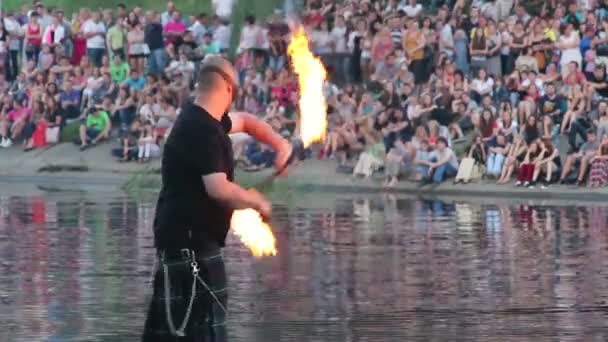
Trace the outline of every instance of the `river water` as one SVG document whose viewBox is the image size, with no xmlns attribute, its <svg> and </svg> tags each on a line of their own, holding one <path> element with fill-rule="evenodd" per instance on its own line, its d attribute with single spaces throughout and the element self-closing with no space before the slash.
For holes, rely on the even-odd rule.
<svg viewBox="0 0 608 342">
<path fill-rule="evenodd" d="M 607 228 L 608 208 L 596 205 L 549 204 L 493 200 L 433 200 L 382 196 L 314 194 L 277 201 L 273 225 L 279 242 L 278 256 L 255 261 L 231 234 L 225 254 L 230 281 L 230 341 L 604 341 L 608 340 L 608 241 Z M 155 199 L 134 199 L 121 195 L 72 194 L 0 196 L 0 341 L 137 341 L 141 332 L 150 293 L 150 278 L 154 256 L 151 228 Z"/>
</svg>

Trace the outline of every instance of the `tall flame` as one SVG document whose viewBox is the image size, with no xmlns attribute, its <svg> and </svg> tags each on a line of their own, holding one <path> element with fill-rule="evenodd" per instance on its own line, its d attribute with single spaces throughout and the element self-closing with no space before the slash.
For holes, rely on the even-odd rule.
<svg viewBox="0 0 608 342">
<path fill-rule="evenodd" d="M 300 118 L 299 123 L 300 137 L 305 148 L 309 147 L 313 142 L 322 142 L 325 138 L 327 127 L 327 105 L 326 100 L 323 94 L 323 87 L 326 76 L 326 71 L 320 59 L 313 55 L 309 48 L 309 41 L 303 28 L 300 27 L 292 33 L 291 41 L 288 47 L 288 53 L 291 58 L 293 71 L 298 75 Z"/>
<path fill-rule="evenodd" d="M 293 71 L 298 75 L 299 91 L 299 103 L 300 113 L 299 124 L 300 136 L 305 149 L 315 142 L 322 142 L 325 138 L 327 127 L 327 104 L 323 92 L 323 87 L 326 77 L 326 71 L 320 59 L 314 56 L 310 50 L 307 36 L 303 28 L 299 27 L 292 34 L 291 41 L 288 47 L 288 53 L 291 58 Z M 235 210 L 231 219 L 231 227 L 234 233 L 239 237 L 243 244 L 249 248 L 255 257 L 277 255 L 276 240 L 269 225 L 264 222 L 258 212 L 252 209 Z"/>
<path fill-rule="evenodd" d="M 237 210 L 233 213 L 230 224 L 233 231 L 240 239 L 243 244 L 249 248 L 255 257 L 269 256 L 273 256 L 277 254 L 276 245 L 276 240 L 269 225 L 263 222 L 261 215 L 253 209 L 246 209 L 242 210 Z"/>
</svg>

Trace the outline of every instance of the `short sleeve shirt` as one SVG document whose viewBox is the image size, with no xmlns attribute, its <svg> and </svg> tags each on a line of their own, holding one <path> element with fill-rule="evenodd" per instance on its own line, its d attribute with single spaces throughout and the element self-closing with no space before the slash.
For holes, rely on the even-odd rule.
<svg viewBox="0 0 608 342">
<path fill-rule="evenodd" d="M 166 142 L 162 158 L 162 188 L 158 199 L 154 227 L 156 248 L 163 249 L 199 248 L 210 243 L 223 248 L 233 210 L 224 204 L 213 199 L 207 194 L 202 177 L 216 173 L 224 173 L 229 181 L 234 180 L 234 172 L 232 144 L 228 134 L 232 125 L 229 117 L 226 113 L 219 122 L 204 109 L 194 104 L 187 104 L 182 110 L 176 121 Z"/>
</svg>

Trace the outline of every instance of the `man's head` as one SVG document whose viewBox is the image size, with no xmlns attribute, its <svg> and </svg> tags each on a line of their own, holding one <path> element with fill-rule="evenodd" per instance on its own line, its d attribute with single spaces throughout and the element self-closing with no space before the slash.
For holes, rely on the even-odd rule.
<svg viewBox="0 0 608 342">
<path fill-rule="evenodd" d="M 68 80 L 67 79 L 64 83 L 64 91 L 67 92 L 71 92 L 73 88 L 72 82 Z"/>
<path fill-rule="evenodd" d="M 592 143 L 596 141 L 597 138 L 596 131 L 597 130 L 591 129 L 587 132 L 587 141 Z"/>
<path fill-rule="evenodd" d="M 125 4 L 123 3 L 121 3 L 116 6 L 117 10 L 117 15 L 119 18 L 123 18 L 127 16 L 127 9 Z"/>
<path fill-rule="evenodd" d="M 555 86 L 553 83 L 548 83 L 546 86 L 546 94 L 550 96 L 552 96 L 554 95 L 556 91 Z"/>
<path fill-rule="evenodd" d="M 121 65 L 123 61 L 122 62 L 122 58 L 121 55 L 117 53 L 117 54 L 114 55 L 114 64 L 118 66 L 119 65 Z"/>
<path fill-rule="evenodd" d="M 388 54 L 385 59 L 387 65 L 389 66 L 393 66 L 395 63 L 395 54 L 392 52 Z"/>
<path fill-rule="evenodd" d="M 235 70 L 231 63 L 227 60 L 218 56 L 209 56 L 203 62 L 199 73 L 198 86 L 198 96 L 213 96 L 213 100 L 224 107 L 226 112 L 229 109 L 233 101 L 238 95 L 238 89 L 237 78 Z"/>
<path fill-rule="evenodd" d="M 166 9 L 168 13 L 173 13 L 171 12 L 175 11 L 175 6 L 174 2 L 170 1 L 169 1 L 166 6 Z"/>
<path fill-rule="evenodd" d="M 441 151 L 441 152 L 445 150 L 448 146 L 448 144 L 447 140 L 443 137 L 439 137 L 437 141 L 436 147 L 437 145 L 437 150 Z"/>
<path fill-rule="evenodd" d="M 94 13 L 93 11 L 91 17 L 94 22 L 98 22 L 99 21 L 101 17 L 99 12 L 98 11 L 94 11 Z"/>
</svg>

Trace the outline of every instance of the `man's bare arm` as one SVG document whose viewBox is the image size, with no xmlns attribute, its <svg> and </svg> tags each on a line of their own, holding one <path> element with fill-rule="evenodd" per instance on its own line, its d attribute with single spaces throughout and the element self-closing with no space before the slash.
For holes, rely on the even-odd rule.
<svg viewBox="0 0 608 342">
<path fill-rule="evenodd" d="M 203 181 L 207 192 L 210 197 L 220 202 L 224 203 L 233 209 L 244 209 L 251 208 L 257 210 L 263 215 L 269 217 L 271 213 L 271 204 L 258 192 L 254 190 L 245 190 L 239 185 L 229 181 L 225 173 L 215 173 L 203 176 Z"/>
<path fill-rule="evenodd" d="M 289 142 L 282 137 L 279 133 L 275 132 L 269 124 L 253 115 L 245 112 L 230 112 L 230 116 L 232 123 L 232 128 L 230 133 L 247 133 L 262 143 L 271 146 L 277 153 L 277 157 L 275 161 L 275 167 L 280 168 L 284 166 L 288 159 L 291 152 L 291 146 Z"/>
</svg>

